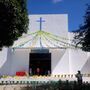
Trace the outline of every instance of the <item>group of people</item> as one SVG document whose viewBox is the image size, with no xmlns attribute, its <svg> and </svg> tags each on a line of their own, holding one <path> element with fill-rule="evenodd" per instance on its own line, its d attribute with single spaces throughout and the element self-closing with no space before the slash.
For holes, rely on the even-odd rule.
<svg viewBox="0 0 90 90">
<path fill-rule="evenodd" d="M 34 74 L 32 75 L 50 75 L 50 70 L 44 70 L 44 71 L 38 67 L 36 69 L 32 71 L 32 68 L 30 68 L 29 73 L 30 75 Z"/>
</svg>

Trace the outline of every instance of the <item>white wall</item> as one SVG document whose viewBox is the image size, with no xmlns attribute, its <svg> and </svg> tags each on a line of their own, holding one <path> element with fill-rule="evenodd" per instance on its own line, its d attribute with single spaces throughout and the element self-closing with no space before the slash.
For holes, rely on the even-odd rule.
<svg viewBox="0 0 90 90">
<path fill-rule="evenodd" d="M 29 56 L 30 50 L 26 49 L 15 49 L 12 53 L 12 59 L 11 68 L 11 72 L 9 72 L 13 75 L 15 75 L 17 71 L 24 71 L 28 72 L 29 68 Z"/>
<path fill-rule="evenodd" d="M 80 49 L 75 48 L 73 49 L 69 49 L 69 55 L 70 69 L 70 73 L 75 73 L 79 70 L 81 70 L 82 73 L 90 73 L 90 52 L 85 52 Z M 74 36 L 74 34 L 72 33 L 68 33 L 68 36 L 70 40 L 71 40 L 75 39 L 73 38 Z M 71 41 L 69 42 L 72 43 Z M 73 44 L 74 44 L 74 43 L 73 42 Z"/>
<path fill-rule="evenodd" d="M 50 49 L 51 55 L 52 55 L 51 58 L 52 56 L 51 60 L 52 58 L 51 67 L 52 72 L 53 76 L 55 74 L 70 74 L 68 73 L 74 74 L 78 71 L 76 70 L 81 70 L 83 74 L 84 73 L 90 73 L 90 53 L 87 54 L 86 52 L 82 52 L 81 50 L 74 49 L 76 50 L 72 49 L 71 50 L 67 49 L 66 50 L 64 49 Z M 3 66 L 2 63 L 0 62 L 2 66 L 2 67 L 0 69 L 0 74 L 2 75 L 6 74 L 7 75 L 16 75 L 14 74 L 18 71 L 27 71 L 28 73 L 29 67 L 29 56 L 30 50 L 28 49 L 17 49 L 13 51 L 10 49 L 8 50 L 9 54 L 8 52 L 8 57 L 6 61 L 6 59 L 3 61 L 3 63 L 4 61 Z"/>
<path fill-rule="evenodd" d="M 40 23 L 36 21 L 40 19 L 41 16 L 43 20 L 44 20 L 46 21 L 42 23 L 42 30 L 48 32 L 49 32 L 55 35 L 67 37 L 68 33 L 67 35 L 68 31 L 68 15 L 66 14 L 41 14 L 37 15 L 29 15 L 30 22 L 29 20 L 30 24 L 29 22 L 29 31 L 32 32 L 38 31 L 40 26 Z"/>
<path fill-rule="evenodd" d="M 90 52 L 87 52 L 87 58 L 86 56 L 87 60 L 81 69 L 82 72 L 88 74 L 90 74 Z"/>
<path fill-rule="evenodd" d="M 59 50 L 61 49 L 55 49 L 57 50 L 53 49 L 50 49 L 51 57 L 52 57 L 51 60 L 51 64 L 52 74 L 60 74 L 65 73 L 65 74 L 69 72 L 69 64 L 68 51 L 63 49 Z M 30 50 L 26 49 L 16 49 L 12 54 L 12 65 L 11 63 L 12 67 L 11 65 L 12 70 L 11 68 L 11 74 L 14 75 L 15 75 L 15 72 L 18 71 L 27 71 L 28 73 L 29 67 L 29 56 Z M 65 66 L 67 67 L 62 67 Z"/>
<path fill-rule="evenodd" d="M 0 50 L 0 75 L 8 75 L 10 71 L 10 67 L 11 69 L 10 64 L 11 64 L 8 58 L 7 60 L 7 57 L 11 55 L 10 54 L 9 52 L 8 54 L 9 50 L 8 48 L 3 48 L 1 52 Z"/>
<path fill-rule="evenodd" d="M 50 51 L 52 54 L 52 72 L 53 76 L 55 74 L 65 74 L 69 73 L 69 58 L 68 55 L 69 57 L 68 53 L 69 55 L 68 50 L 64 49 L 51 49 Z"/>
<path fill-rule="evenodd" d="M 7 48 L 3 48 L 0 52 L 0 67 L 2 67 L 2 66 L 5 62 L 7 59 L 7 53 L 8 49 Z"/>
<path fill-rule="evenodd" d="M 81 72 L 84 65 L 87 61 L 87 53 L 82 51 L 83 50 L 77 49 L 70 49 L 69 51 L 70 59 L 69 57 L 70 63 L 70 73 L 75 73 L 79 70 L 81 70 Z"/>
</svg>

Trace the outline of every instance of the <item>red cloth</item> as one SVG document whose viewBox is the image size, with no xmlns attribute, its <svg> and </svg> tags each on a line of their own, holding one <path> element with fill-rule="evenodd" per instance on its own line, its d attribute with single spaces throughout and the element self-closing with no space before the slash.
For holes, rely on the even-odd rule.
<svg viewBox="0 0 90 90">
<path fill-rule="evenodd" d="M 20 72 L 16 72 L 16 76 L 25 76 L 27 74 L 23 71 L 18 71 Z"/>
</svg>

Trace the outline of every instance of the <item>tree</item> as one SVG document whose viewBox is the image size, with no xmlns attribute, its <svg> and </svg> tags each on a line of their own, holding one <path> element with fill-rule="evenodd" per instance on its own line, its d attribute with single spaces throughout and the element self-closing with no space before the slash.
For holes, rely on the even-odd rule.
<svg viewBox="0 0 90 90">
<path fill-rule="evenodd" d="M 75 32 L 73 33 L 75 33 L 74 40 L 75 44 L 76 42 L 76 47 L 80 45 L 82 50 L 86 51 L 90 51 L 90 5 L 87 5 L 87 8 L 86 13 L 84 19 L 84 25 L 81 25 L 79 29 Z"/>
<path fill-rule="evenodd" d="M 4 47 L 2 46 L 6 46 L 8 47 L 12 45 L 13 45 L 14 41 L 18 39 L 18 37 L 19 37 L 24 33 L 26 33 L 28 28 L 28 24 L 29 20 L 28 19 L 28 15 L 26 6 L 26 2 L 27 4 L 26 0 L 0 0 L 0 48 Z"/>
</svg>

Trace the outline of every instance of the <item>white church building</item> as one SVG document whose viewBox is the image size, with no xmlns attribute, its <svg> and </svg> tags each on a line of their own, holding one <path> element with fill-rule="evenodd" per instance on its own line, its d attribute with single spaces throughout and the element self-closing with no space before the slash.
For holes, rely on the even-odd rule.
<svg viewBox="0 0 90 90">
<path fill-rule="evenodd" d="M 42 14 L 38 15 L 29 15 L 29 29 L 27 33 L 28 34 L 25 34 L 16 41 L 15 42 L 13 46 L 9 48 L 5 48 L 5 46 L 1 52 L 0 50 L 0 75 L 14 75 L 19 71 L 25 71 L 29 73 L 32 72 L 33 75 L 37 75 L 36 71 L 38 67 L 40 70 L 40 74 L 42 75 L 46 75 L 49 73 L 51 73 L 51 75 L 70 74 L 75 74 L 79 69 L 82 73 L 86 74 L 89 74 L 90 72 L 90 54 L 89 52 L 85 52 L 80 49 L 76 49 L 74 44 L 72 43 L 73 35 L 72 33 L 68 32 L 68 15 L 66 14 Z"/>
</svg>

